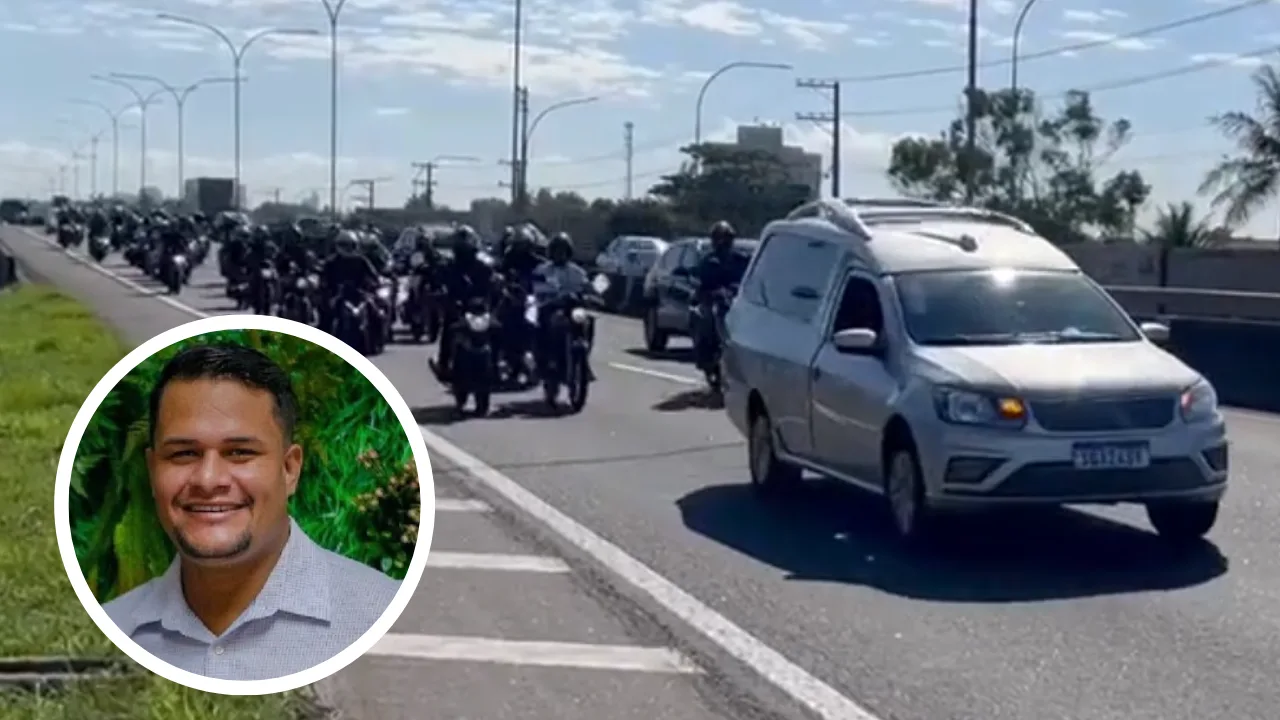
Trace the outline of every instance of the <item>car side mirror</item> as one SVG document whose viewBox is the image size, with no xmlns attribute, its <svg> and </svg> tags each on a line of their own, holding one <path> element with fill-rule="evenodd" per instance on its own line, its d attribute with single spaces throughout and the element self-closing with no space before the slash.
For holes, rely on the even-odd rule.
<svg viewBox="0 0 1280 720">
<path fill-rule="evenodd" d="M 1150 341 L 1156 344 L 1164 344 L 1169 341 L 1171 332 L 1169 327 L 1165 324 L 1152 322 L 1145 322 L 1140 324 L 1140 330 Z"/>
<path fill-rule="evenodd" d="M 839 352 L 853 354 L 871 354 L 877 351 L 879 335 L 873 330 L 862 328 L 854 328 L 840 331 L 834 334 L 832 338 L 832 344 Z"/>
</svg>

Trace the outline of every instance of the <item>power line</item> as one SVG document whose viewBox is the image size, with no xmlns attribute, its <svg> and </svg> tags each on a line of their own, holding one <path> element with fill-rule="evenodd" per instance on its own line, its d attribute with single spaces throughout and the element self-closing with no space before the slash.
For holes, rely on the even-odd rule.
<svg viewBox="0 0 1280 720">
<path fill-rule="evenodd" d="M 1020 63 L 1111 45 L 1120 40 L 1137 39 L 1210 21 L 1261 5 L 1269 4 L 1274 0 L 1248 0 L 1239 3 L 1196 15 L 1106 38 L 1051 48 L 1031 53 L 1019 54 L 1018 59 Z M 961 73 L 968 70 L 968 65 L 951 65 L 923 69 L 838 78 L 845 83 L 870 83 L 927 77 Z M 1012 65 L 1012 56 L 1000 59 L 979 63 L 977 67 L 984 68 Z"/>
<path fill-rule="evenodd" d="M 1280 52 L 1280 45 L 1274 45 L 1246 53 L 1236 54 L 1226 58 L 1215 58 L 1142 75 L 1118 79 L 1092 86 L 1074 88 L 1046 95 L 1038 95 L 1040 99 L 1063 98 L 1074 92 L 1097 93 L 1140 86 L 1163 80 L 1231 65 L 1240 60 L 1260 57 Z M 956 111 L 956 106 L 933 106 L 927 107 L 902 108 L 864 111 L 854 111 L 843 113 L 843 117 L 874 118 L 879 117 L 896 117 L 933 114 Z"/>
</svg>

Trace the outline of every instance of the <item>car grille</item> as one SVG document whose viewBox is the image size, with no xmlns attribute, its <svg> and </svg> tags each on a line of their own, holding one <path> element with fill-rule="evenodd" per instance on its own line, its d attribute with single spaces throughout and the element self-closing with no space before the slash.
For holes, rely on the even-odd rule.
<svg viewBox="0 0 1280 720">
<path fill-rule="evenodd" d="M 1177 404 L 1173 397 L 1158 397 L 1119 399 L 1084 399 L 1040 401 L 1031 403 L 1031 412 L 1040 426 L 1049 431 L 1067 432 L 1114 431 L 1163 428 L 1172 422 Z"/>
</svg>

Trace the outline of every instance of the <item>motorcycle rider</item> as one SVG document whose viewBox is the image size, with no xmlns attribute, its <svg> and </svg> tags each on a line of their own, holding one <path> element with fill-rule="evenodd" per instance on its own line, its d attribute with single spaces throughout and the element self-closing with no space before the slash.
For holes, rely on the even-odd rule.
<svg viewBox="0 0 1280 720">
<path fill-rule="evenodd" d="M 342 229 L 334 239 L 334 253 L 323 263 L 320 273 L 322 286 L 329 301 L 320 304 L 320 328 L 328 332 L 333 331 L 339 301 L 364 302 L 366 294 L 377 282 L 379 274 L 364 254 L 360 252 L 359 241 L 354 231 Z"/>
<path fill-rule="evenodd" d="M 749 259 L 744 254 L 734 252 L 735 230 L 727 221 L 721 220 L 712 225 L 710 232 L 710 251 L 701 259 L 694 273 L 697 283 L 695 291 L 694 305 L 698 310 L 694 331 L 694 344 L 698 365 L 702 369 L 709 351 L 718 340 L 716 332 L 713 301 L 718 293 L 731 290 L 736 287 L 745 273 Z"/>
<path fill-rule="evenodd" d="M 509 239 L 505 239 L 505 250 L 501 256 L 500 271 L 508 280 L 517 281 L 526 288 L 532 288 L 535 271 L 547 260 L 538 253 L 533 236 L 526 230 L 522 228 L 514 232 Z"/>
<path fill-rule="evenodd" d="M 565 301 L 586 293 L 594 292 L 586 271 L 573 261 L 574 245 L 568 233 L 558 232 L 549 241 L 547 246 L 548 260 L 541 264 L 534 272 L 533 292 L 538 306 L 535 345 L 535 356 L 539 369 L 547 366 L 544 359 L 549 353 L 549 341 L 553 338 L 551 320 L 554 312 L 560 309 Z"/>
<path fill-rule="evenodd" d="M 441 270 L 440 277 L 445 293 L 441 333 L 437 358 L 434 364 L 437 376 L 446 383 L 452 371 L 451 361 L 454 350 L 455 326 L 462 316 L 464 309 L 473 305 L 476 301 L 488 304 L 492 299 L 494 288 L 494 270 L 479 258 L 480 237 L 469 225 L 459 225 L 453 232 L 452 241 L 453 257 Z"/>
<path fill-rule="evenodd" d="M 187 241 L 179 224 L 163 220 L 155 225 L 160 251 L 160 266 L 166 274 L 174 270 L 173 265 L 174 258 L 187 252 Z"/>
<path fill-rule="evenodd" d="M 101 208 L 95 208 L 90 217 L 89 222 L 89 227 L 90 237 L 95 238 L 103 237 L 107 235 L 110 225 L 106 216 Z"/>
</svg>

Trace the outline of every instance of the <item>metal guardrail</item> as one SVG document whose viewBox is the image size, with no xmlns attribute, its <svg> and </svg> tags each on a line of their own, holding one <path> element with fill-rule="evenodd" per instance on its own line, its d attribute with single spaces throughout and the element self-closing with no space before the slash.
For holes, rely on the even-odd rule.
<svg viewBox="0 0 1280 720">
<path fill-rule="evenodd" d="M 1186 288 L 1130 286 L 1109 286 L 1105 289 L 1132 315 L 1145 318 L 1168 317 L 1231 320 L 1253 322 L 1280 322 L 1280 293 L 1267 293 Z"/>
</svg>

